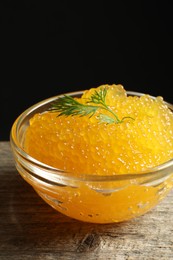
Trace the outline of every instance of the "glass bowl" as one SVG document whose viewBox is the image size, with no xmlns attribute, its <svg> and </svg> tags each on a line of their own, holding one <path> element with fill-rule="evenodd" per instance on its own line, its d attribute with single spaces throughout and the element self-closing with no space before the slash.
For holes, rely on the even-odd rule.
<svg viewBox="0 0 173 260">
<path fill-rule="evenodd" d="M 25 133 L 28 126 L 30 118 L 35 114 L 44 112 L 50 108 L 50 104 L 63 95 L 59 95 L 44 100 L 32 106 L 23 112 L 15 121 L 12 126 L 10 136 L 10 142 L 15 162 L 16 168 L 25 181 L 30 184 L 42 199 L 56 210 L 67 216 L 84 222 L 101 223 L 109 223 L 126 221 L 144 214 L 158 204 L 168 193 L 172 189 L 173 183 L 173 159 L 148 171 L 140 173 L 109 176 L 99 176 L 92 173 L 89 175 L 81 174 L 75 175 L 71 173 L 45 164 L 33 158 L 24 151 L 23 146 L 25 137 Z M 74 97 L 80 97 L 84 91 L 73 92 L 68 94 Z M 127 91 L 127 94 L 133 96 L 140 96 L 145 95 L 142 93 Z M 173 111 L 173 105 L 167 103 L 168 107 Z"/>
</svg>

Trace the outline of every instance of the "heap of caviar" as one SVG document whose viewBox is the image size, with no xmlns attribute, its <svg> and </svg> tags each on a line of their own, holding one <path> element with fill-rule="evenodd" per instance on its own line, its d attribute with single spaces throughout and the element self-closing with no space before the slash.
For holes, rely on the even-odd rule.
<svg viewBox="0 0 173 260">
<path fill-rule="evenodd" d="M 26 132 L 25 142 L 24 147 L 25 151 L 38 160 L 49 165 L 69 172 L 99 175 L 110 175 L 131 173 L 135 173 L 147 170 L 165 162 L 173 158 L 173 114 L 164 101 L 162 97 L 153 98 L 148 95 L 136 96 L 128 96 L 122 85 L 114 85 L 104 85 L 84 91 L 83 95 L 79 98 L 74 98 L 67 95 L 57 99 L 49 110 L 43 113 L 34 115 L 30 120 L 30 124 Z"/>
</svg>

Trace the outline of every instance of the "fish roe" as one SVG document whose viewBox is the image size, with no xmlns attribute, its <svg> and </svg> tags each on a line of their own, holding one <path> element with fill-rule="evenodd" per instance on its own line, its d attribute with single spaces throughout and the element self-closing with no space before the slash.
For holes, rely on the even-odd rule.
<svg viewBox="0 0 173 260">
<path fill-rule="evenodd" d="M 147 94 L 140 96 L 129 96 L 122 85 L 104 85 L 86 90 L 80 98 L 76 98 L 81 104 L 86 104 L 91 95 L 102 88 L 107 88 L 107 93 L 105 103 L 114 111 L 120 120 L 123 119 L 120 123 L 108 123 L 100 122 L 98 118 L 100 114 L 111 116 L 110 112 L 99 108 L 93 116 L 64 116 L 66 115 L 58 116 L 59 112 L 48 111 L 36 114 L 30 119 L 30 124 L 27 129 L 26 134 L 24 148 L 27 153 L 38 160 L 48 165 L 74 173 L 78 173 L 100 175 L 111 175 L 131 173 L 135 173 L 147 170 L 163 163 L 173 158 L 173 114 L 164 101 L 162 97 L 153 98 Z"/>
</svg>

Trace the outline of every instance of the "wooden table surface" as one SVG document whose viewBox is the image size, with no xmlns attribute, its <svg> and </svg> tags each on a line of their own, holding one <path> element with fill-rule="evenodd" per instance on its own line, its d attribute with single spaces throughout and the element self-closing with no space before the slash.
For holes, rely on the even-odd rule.
<svg viewBox="0 0 173 260">
<path fill-rule="evenodd" d="M 116 224 L 93 224 L 80 222 L 67 217 L 57 212 L 43 201 L 36 193 L 29 184 L 24 181 L 17 171 L 14 164 L 9 142 L 0 142 L 0 260 L 31 260 L 51 260 L 58 259 L 62 260 L 81 259 L 89 260 L 98 259 L 107 260 L 111 259 L 124 260 L 136 260 L 173 259 L 173 192 L 172 190 L 163 201 L 151 211 L 142 216 L 130 221 Z"/>
</svg>

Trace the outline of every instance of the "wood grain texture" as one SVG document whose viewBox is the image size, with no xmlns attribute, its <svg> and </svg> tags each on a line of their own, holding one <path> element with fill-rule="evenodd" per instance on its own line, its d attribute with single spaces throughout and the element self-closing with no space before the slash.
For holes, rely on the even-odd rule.
<svg viewBox="0 0 173 260">
<path fill-rule="evenodd" d="M 0 260 L 52 260 L 56 259 L 65 260 L 73 260 L 82 259 L 97 260 L 95 259 L 106 260 L 114 259 L 121 260 L 173 260 L 173 192 L 171 191 L 165 199 L 155 208 L 146 214 L 131 221 L 115 224 L 93 224 L 80 222 L 67 217 L 57 212 L 44 202 L 36 193 L 31 186 L 24 181 L 18 173 L 15 168 L 9 142 L 0 142 Z"/>
</svg>

